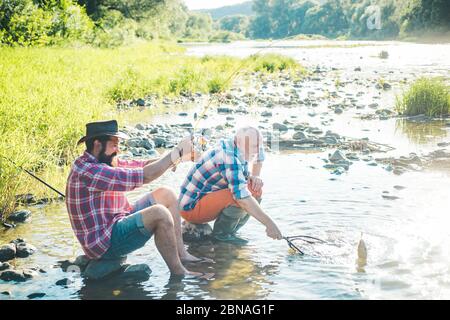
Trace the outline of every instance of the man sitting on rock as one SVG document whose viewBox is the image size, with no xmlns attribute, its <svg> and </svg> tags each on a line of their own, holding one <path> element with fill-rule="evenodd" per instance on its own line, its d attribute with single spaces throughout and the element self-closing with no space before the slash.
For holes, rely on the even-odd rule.
<svg viewBox="0 0 450 320">
<path fill-rule="evenodd" d="M 244 244 L 248 241 L 239 237 L 235 234 L 247 221 L 250 215 L 266 226 L 266 234 L 273 239 L 281 239 L 282 235 L 279 229 L 269 216 L 265 214 L 259 204 L 261 200 L 263 182 L 259 176 L 264 158 L 263 141 L 261 133 L 255 127 L 245 127 L 238 130 L 233 139 L 221 140 L 216 147 L 204 153 L 191 169 L 181 187 L 179 202 L 182 217 L 188 222 L 196 224 L 202 224 L 215 220 L 212 236 L 217 240 L 239 244 Z M 248 171 L 248 162 L 253 162 L 251 176 Z M 252 160 L 257 156 L 256 161 Z"/>
<path fill-rule="evenodd" d="M 123 160 L 115 158 L 119 151 L 119 138 L 129 138 L 118 130 L 118 125 L 116 120 L 88 123 L 86 136 L 80 139 L 78 144 L 85 142 L 86 148 L 84 154 L 75 160 L 68 178 L 66 193 L 66 203 L 73 230 L 88 258 L 97 260 L 120 259 L 138 248 L 142 248 L 154 233 L 156 246 L 173 275 L 212 276 L 189 271 L 184 267 L 182 263 L 204 261 L 189 254 L 184 246 L 181 234 L 181 220 L 177 204 L 177 197 L 171 189 L 165 187 L 159 188 L 147 194 L 131 206 L 124 193 L 133 190 L 158 178 L 177 161 L 190 158 L 192 147 L 191 138 L 185 138 L 168 154 L 158 159 L 150 160 Z"/>
</svg>

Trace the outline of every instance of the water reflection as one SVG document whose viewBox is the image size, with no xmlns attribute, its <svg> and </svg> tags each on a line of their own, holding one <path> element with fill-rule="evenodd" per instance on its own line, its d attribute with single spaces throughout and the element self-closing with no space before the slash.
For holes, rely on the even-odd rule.
<svg viewBox="0 0 450 320">
<path fill-rule="evenodd" d="M 93 282 L 85 281 L 84 282 L 81 288 L 77 293 L 78 298 L 85 300 L 106 300 L 119 299 L 123 300 L 132 299 L 145 299 L 147 295 L 147 290 L 143 284 L 144 283 L 133 281 L 134 282 L 129 282 L 115 278 L 105 280 Z"/>
<path fill-rule="evenodd" d="M 215 280 L 210 282 L 204 287 L 210 296 L 217 299 L 235 299 L 239 296 L 239 299 L 262 299 L 267 297 L 268 293 L 266 286 L 271 283 L 270 276 L 277 274 L 278 270 L 277 265 L 269 264 L 264 266 L 252 256 L 259 249 L 249 245 L 240 247 L 231 244 L 223 243 L 210 243 L 201 245 L 191 244 L 190 251 L 201 256 L 203 249 L 209 245 L 213 253 L 209 257 L 213 258 L 216 262 L 214 266 Z"/>
<path fill-rule="evenodd" d="M 423 122 L 417 122 L 404 119 L 398 119 L 395 123 L 396 130 L 406 135 L 411 142 L 417 144 L 428 144 L 436 142 L 447 136 L 448 132 L 445 128 L 446 121 L 440 120 L 429 121 Z"/>
</svg>

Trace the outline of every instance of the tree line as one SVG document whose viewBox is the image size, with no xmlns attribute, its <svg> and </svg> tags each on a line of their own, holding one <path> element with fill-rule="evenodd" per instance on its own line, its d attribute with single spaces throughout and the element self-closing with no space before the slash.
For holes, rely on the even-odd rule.
<svg viewBox="0 0 450 320">
<path fill-rule="evenodd" d="M 72 42 L 90 43 L 99 46 L 117 46 L 139 38 L 147 40 L 158 38 L 186 41 L 228 41 L 247 38 L 252 39 L 283 38 L 303 34 L 316 34 L 331 38 L 368 39 L 393 39 L 429 33 L 450 35 L 450 0 L 331 0 L 318 2 L 313 0 L 253 0 L 253 16 L 242 15 L 226 16 L 214 22 L 209 14 L 190 12 L 182 0 L 0 0 L 0 44 L 6 45 L 33 46 L 57 45 Z"/>
<path fill-rule="evenodd" d="M 208 40 L 212 37 L 220 36 L 219 31 L 214 29 L 212 18 L 208 14 L 194 13 L 189 11 L 182 0 L 0 0 L 0 44 L 6 45 L 33 46 L 39 46 L 61 44 L 77 41 L 102 46 L 116 46 L 139 38 L 147 40 L 158 38 L 167 39 Z M 230 32 L 222 31 L 226 34 Z"/>
<path fill-rule="evenodd" d="M 222 29 L 243 33 L 246 37 L 254 39 L 263 38 L 282 38 L 302 34 L 314 34 L 334 38 L 393 39 L 429 33 L 440 34 L 450 34 L 450 0 L 331 0 L 318 2 L 310 0 L 253 0 L 254 17 L 242 16 L 224 17 L 218 22 Z"/>
</svg>

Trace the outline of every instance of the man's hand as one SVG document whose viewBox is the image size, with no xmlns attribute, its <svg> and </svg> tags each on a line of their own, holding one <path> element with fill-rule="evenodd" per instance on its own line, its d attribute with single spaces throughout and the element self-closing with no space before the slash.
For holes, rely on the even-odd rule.
<svg viewBox="0 0 450 320">
<path fill-rule="evenodd" d="M 261 178 L 256 176 L 249 176 L 249 180 L 250 186 L 251 191 L 255 193 L 260 193 L 264 184 Z"/>
<path fill-rule="evenodd" d="M 172 150 L 172 154 L 171 156 L 174 163 L 176 163 L 180 158 L 181 156 L 181 161 L 196 161 L 199 157 L 199 153 L 195 150 L 191 136 L 189 136 L 184 138 L 178 143 L 177 147 Z"/>
<path fill-rule="evenodd" d="M 273 223 L 266 228 L 266 232 L 267 236 L 273 239 L 278 240 L 282 239 L 283 237 L 280 230 L 279 231 L 278 227 Z"/>
<path fill-rule="evenodd" d="M 270 238 L 279 240 L 282 239 L 282 235 L 280 231 L 275 223 L 261 208 L 256 200 L 251 196 L 240 199 L 236 199 L 236 200 L 240 207 L 244 210 L 250 215 L 252 216 L 265 226 L 266 226 L 266 233 Z"/>
</svg>

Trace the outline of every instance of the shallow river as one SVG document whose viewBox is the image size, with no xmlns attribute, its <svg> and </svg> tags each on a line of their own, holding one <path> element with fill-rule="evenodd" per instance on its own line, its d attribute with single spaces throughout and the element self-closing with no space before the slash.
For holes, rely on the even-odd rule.
<svg viewBox="0 0 450 320">
<path fill-rule="evenodd" d="M 16 266 L 36 264 L 48 271 L 28 282 L 15 284 L 0 281 L 0 291 L 10 291 L 12 299 L 25 299 L 29 293 L 46 292 L 44 299 L 325 299 L 450 299 L 450 218 L 448 212 L 450 205 L 450 171 L 446 169 L 427 170 L 396 175 L 381 166 L 370 166 L 364 161 L 355 162 L 347 173 L 335 176 L 322 167 L 332 148 L 315 152 L 268 152 L 262 175 L 265 182 L 262 207 L 277 222 L 284 235 L 304 234 L 321 238 L 328 243 L 313 246 L 301 244 L 306 254 L 299 256 L 290 251 L 285 241 L 275 241 L 266 237 L 263 226 L 251 219 L 240 234 L 249 239 L 249 244 L 242 247 L 210 243 L 189 245 L 190 252 L 213 258 L 217 264 L 193 267 L 195 270 L 215 272 L 215 278 L 210 281 L 185 280 L 171 282 L 169 273 L 152 241 L 144 248 L 129 256 L 128 263 L 147 263 L 153 271 L 148 281 L 137 283 L 121 283 L 110 281 L 95 284 L 87 283 L 75 274 L 67 274 L 56 265 L 57 261 L 71 258 L 82 252 L 73 237 L 64 204 L 32 208 L 32 220 L 0 235 L 0 244 L 21 236 L 40 250 L 30 258 L 15 260 Z M 391 42 L 343 42 L 299 41 L 274 43 L 264 52 L 276 52 L 291 56 L 313 70 L 317 65 L 328 70 L 328 80 L 306 82 L 307 90 L 321 96 L 325 86 L 333 87 L 336 77 L 349 83 L 344 89 L 350 92 L 364 91 L 358 99 L 363 104 L 377 103 L 392 110 L 396 95 L 405 88 L 398 82 L 406 78 L 407 82 L 422 75 L 441 75 L 450 79 L 450 45 L 432 45 Z M 411 151 L 420 154 L 439 149 L 437 143 L 450 141 L 449 128 L 444 120 L 421 124 L 407 122 L 394 118 L 386 120 L 361 120 L 356 117 L 359 110 L 350 110 L 341 115 L 327 112 L 326 100 L 315 107 L 276 108 L 270 122 L 297 119 L 349 137 L 363 137 L 396 148 L 388 154 L 373 154 L 382 157 L 408 155 Z M 257 52 L 270 42 L 240 42 L 226 45 L 188 45 L 188 53 L 196 55 L 227 54 L 244 56 Z M 160 185 L 169 185 L 177 189 L 189 168 L 189 164 L 182 164 L 176 173 L 168 172 L 157 181 L 128 195 L 133 200 Z M 181 123 L 192 121 L 192 108 L 186 117 L 164 115 L 144 121 L 162 123 Z M 357 246 L 362 233 L 368 252 L 367 265 L 357 265 Z M 257 125 L 262 118 L 252 109 L 249 115 L 235 116 L 235 124 L 253 123 Z M 380 76 L 393 85 L 392 90 L 380 93 L 370 81 Z M 213 113 L 201 126 L 224 122 L 224 117 Z M 73 280 L 67 288 L 56 286 L 55 281 L 68 277 Z M 376 57 L 381 50 L 389 51 L 389 58 L 384 60 Z M 355 77 L 371 85 L 351 84 Z M 331 118 L 335 119 L 324 128 L 320 123 Z M 396 200 L 386 200 L 382 195 L 397 196 Z M 355 67 L 362 67 L 361 72 L 354 72 Z M 317 116 L 307 115 L 313 111 Z"/>
</svg>

